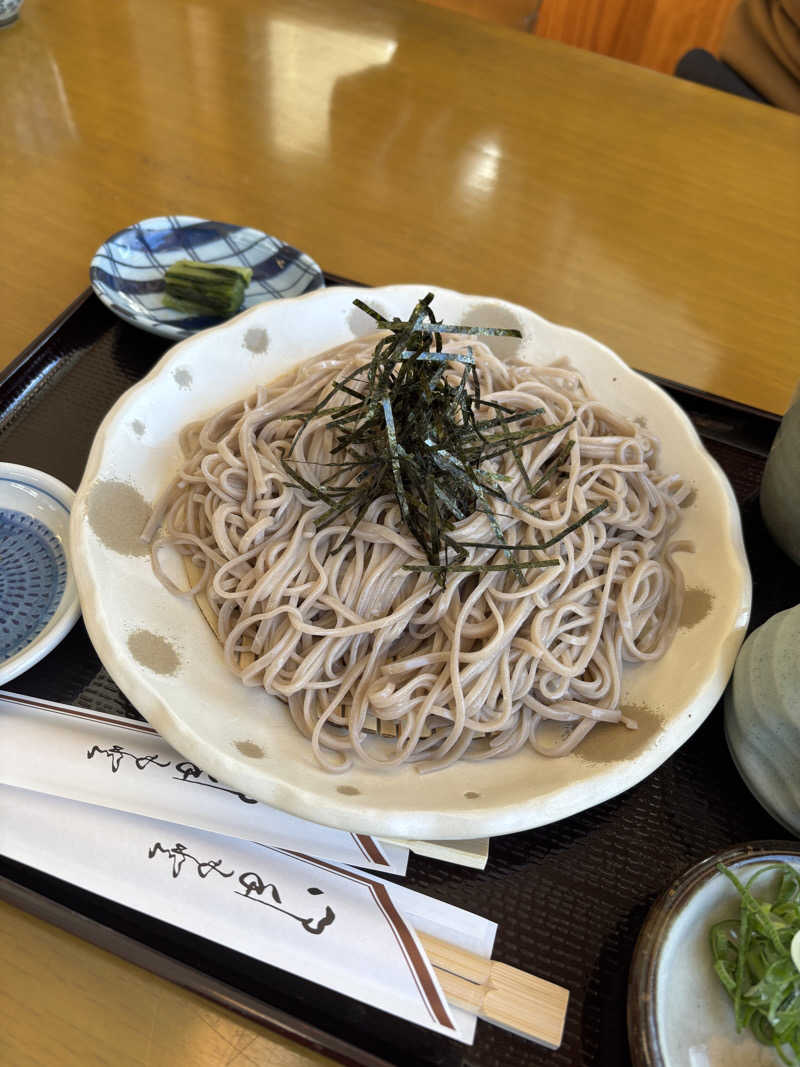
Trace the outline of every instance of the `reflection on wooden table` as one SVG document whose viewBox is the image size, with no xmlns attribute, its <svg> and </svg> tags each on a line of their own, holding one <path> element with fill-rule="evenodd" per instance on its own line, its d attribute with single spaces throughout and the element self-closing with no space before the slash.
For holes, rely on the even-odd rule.
<svg viewBox="0 0 800 1067">
<path fill-rule="evenodd" d="M 90 1 L 27 0 L 21 21 L 3 33 L 0 84 L 5 107 L 0 143 L 5 250 L 15 267 L 7 276 L 1 363 L 6 363 L 86 284 L 88 259 L 107 234 L 142 217 L 178 211 L 258 226 L 310 252 L 327 269 L 372 283 L 419 281 L 505 297 L 598 337 L 634 365 L 774 411 L 785 409 L 795 373 L 789 354 L 798 340 L 797 261 L 799 124 L 795 116 L 435 8 L 404 2 L 245 0 L 233 16 L 223 4 L 149 1 L 99 6 Z"/>
<path fill-rule="evenodd" d="M 197 1067 L 251 1067 L 295 1067 L 333 1062 L 268 1032 L 238 1016 L 10 906 L 0 903 L 0 1062 L 11 1067 L 91 1067 L 95 1064 L 112 1064 L 117 1067 L 159 1067 L 163 1064 L 191 1064 Z"/>
<path fill-rule="evenodd" d="M 377 284 L 416 281 L 514 300 L 603 340 L 636 367 L 775 412 L 785 409 L 798 373 L 795 353 L 800 335 L 798 256 L 800 126 L 796 117 L 638 68 L 407 0 L 242 0 L 234 7 L 209 0 L 135 0 L 105 5 L 89 0 L 26 0 L 20 21 L 0 34 L 0 204 L 4 241 L 2 368 L 87 284 L 89 258 L 107 235 L 141 218 L 167 213 L 191 214 L 257 226 L 307 251 L 329 271 Z M 209 1062 L 290 1064 L 317 1060 L 6 906 L 0 910 L 3 986 L 0 1059 L 18 1064 Z"/>
</svg>

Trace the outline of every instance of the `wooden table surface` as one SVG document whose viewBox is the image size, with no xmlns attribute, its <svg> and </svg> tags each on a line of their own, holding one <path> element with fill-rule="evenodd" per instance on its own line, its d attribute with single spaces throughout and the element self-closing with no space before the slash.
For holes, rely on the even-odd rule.
<svg viewBox="0 0 800 1067">
<path fill-rule="evenodd" d="M 9 360 L 86 285 L 89 258 L 108 234 L 142 217 L 184 213 L 258 226 L 306 250 L 331 271 L 376 284 L 420 281 L 510 299 L 603 340 L 632 365 L 773 411 L 783 411 L 800 370 L 796 353 L 800 339 L 800 122 L 797 117 L 611 60 L 407 0 L 239 0 L 235 8 L 210 0 L 141 0 L 104 4 L 97 0 L 26 0 L 20 21 L 0 35 L 0 204 L 4 264 L 0 365 Z"/>
<path fill-rule="evenodd" d="M 0 32 L 0 226 L 4 267 L 1 294 L 0 368 L 6 364 L 87 284 L 89 258 L 108 234 L 148 215 L 183 213 L 254 225 L 310 252 L 326 269 L 371 283 L 421 282 L 510 299 L 603 340 L 634 366 L 772 411 L 783 412 L 800 371 L 800 123 L 796 117 L 635 67 L 406 0 L 239 0 L 236 6 L 205 0 L 26 0 L 18 23 Z M 5 905 L 0 908 L 0 1061 L 15 1064 L 306 1063 L 312 1056 Z M 137 1040 L 119 1042 L 135 1013 Z"/>
</svg>

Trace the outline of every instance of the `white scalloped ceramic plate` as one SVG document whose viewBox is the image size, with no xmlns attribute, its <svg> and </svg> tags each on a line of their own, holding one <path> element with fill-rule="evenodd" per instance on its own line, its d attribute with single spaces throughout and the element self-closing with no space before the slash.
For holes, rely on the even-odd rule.
<svg viewBox="0 0 800 1067">
<path fill-rule="evenodd" d="M 103 664 L 126 695 L 171 744 L 211 774 L 264 801 L 302 817 L 362 832 L 418 838 L 466 838 L 505 833 L 550 823 L 608 799 L 639 782 L 689 738 L 716 704 L 729 677 L 749 616 L 751 588 L 737 505 L 724 474 L 704 449 L 688 418 L 662 390 L 631 370 L 607 348 L 581 333 L 549 323 L 527 309 L 501 301 L 435 288 L 435 313 L 446 320 L 519 327 L 523 331 L 522 354 L 542 364 L 565 359 L 584 374 L 590 392 L 620 412 L 644 420 L 663 440 L 663 469 L 682 473 L 696 489 L 694 503 L 685 510 L 681 536 L 696 541 L 697 554 L 680 556 L 689 590 L 688 616 L 665 658 L 625 671 L 623 702 L 634 707 L 642 728 L 637 732 L 598 726 L 575 754 L 553 761 L 528 750 L 501 762 L 467 763 L 422 777 L 411 767 L 387 774 L 356 768 L 342 778 L 322 771 L 278 700 L 243 685 L 224 668 L 220 649 L 195 604 L 171 596 L 153 576 L 147 557 L 135 554 L 135 525 L 143 523 L 141 497 L 151 503 L 179 467 L 178 430 L 252 391 L 255 383 L 369 329 L 371 321 L 351 303 L 363 290 L 332 288 L 294 299 L 263 304 L 222 325 L 174 346 L 144 380 L 119 399 L 97 434 L 73 510 L 71 532 L 77 579 L 86 625 Z M 368 299 L 388 316 L 405 314 L 429 287 L 416 285 L 371 289 Z M 497 353 L 515 341 L 498 340 Z"/>
</svg>

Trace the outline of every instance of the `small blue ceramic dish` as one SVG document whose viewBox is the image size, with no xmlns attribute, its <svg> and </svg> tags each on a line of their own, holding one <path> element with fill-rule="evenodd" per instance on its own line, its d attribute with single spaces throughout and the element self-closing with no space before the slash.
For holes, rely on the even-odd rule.
<svg viewBox="0 0 800 1067">
<path fill-rule="evenodd" d="M 47 474 L 14 464 L 0 463 L 0 686 L 37 663 L 68 633 L 80 614 L 77 592 L 70 563 L 68 536 L 70 511 L 74 495 L 70 489 Z"/>
<path fill-rule="evenodd" d="M 0 508 L 0 605 L 2 609 L 0 620 L 0 661 L 5 661 L 29 645 L 32 636 L 43 630 L 54 614 L 66 586 L 67 568 L 66 557 L 61 543 L 45 524 L 35 517 L 10 508 Z"/>
<path fill-rule="evenodd" d="M 94 255 L 90 268 L 90 280 L 95 293 L 114 312 L 126 321 L 147 331 L 178 341 L 224 320 L 217 317 L 191 315 L 163 306 L 164 273 L 173 262 L 186 259 L 200 262 L 249 267 L 254 273 L 245 293 L 241 310 L 277 298 L 298 296 L 325 286 L 322 270 L 308 255 L 258 230 L 189 216 L 165 216 L 143 220 L 109 237 Z"/>
</svg>

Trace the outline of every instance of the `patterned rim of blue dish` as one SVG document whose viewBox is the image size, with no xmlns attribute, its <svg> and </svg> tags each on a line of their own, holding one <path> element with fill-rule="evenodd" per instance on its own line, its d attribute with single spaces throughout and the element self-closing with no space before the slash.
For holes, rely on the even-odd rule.
<svg viewBox="0 0 800 1067">
<path fill-rule="evenodd" d="M 0 662 L 7 660 L 29 645 L 52 619 L 65 590 L 67 575 L 67 562 L 63 546 L 57 536 L 39 519 L 18 510 L 0 507 Z"/>
<path fill-rule="evenodd" d="M 73 491 L 49 475 L 17 464 L 0 463 L 0 685 L 19 675 L 41 659 L 67 634 L 81 613 L 69 559 L 68 536 L 70 510 L 74 496 Z"/>
<path fill-rule="evenodd" d="M 297 296 L 325 286 L 321 269 L 308 255 L 259 230 L 190 216 L 163 216 L 143 220 L 110 236 L 96 252 L 90 265 L 90 280 L 95 293 L 114 312 L 126 321 L 147 331 L 178 340 L 224 321 L 218 317 L 190 315 L 162 306 L 164 272 L 170 264 L 182 259 L 251 267 L 254 275 L 245 293 L 241 311 L 271 299 Z"/>
</svg>

